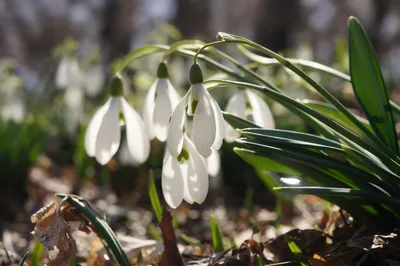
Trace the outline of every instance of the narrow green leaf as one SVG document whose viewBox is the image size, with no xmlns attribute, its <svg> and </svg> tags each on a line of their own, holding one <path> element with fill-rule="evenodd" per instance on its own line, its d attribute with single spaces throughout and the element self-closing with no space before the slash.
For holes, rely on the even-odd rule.
<svg viewBox="0 0 400 266">
<path fill-rule="evenodd" d="M 213 216 L 210 217 L 211 225 L 212 239 L 214 252 L 216 253 L 224 251 L 223 236 L 218 225 L 216 218 Z"/>
<path fill-rule="evenodd" d="M 35 244 L 32 254 L 31 259 L 31 266 L 39 266 L 40 264 L 40 259 L 42 254 L 43 248 L 43 246 L 40 242 L 36 241 Z"/>
<path fill-rule="evenodd" d="M 301 187 L 297 186 L 295 187 L 275 187 L 274 190 L 281 192 L 297 194 L 310 194 L 318 196 L 323 196 L 344 197 L 351 198 L 355 200 L 357 199 L 365 203 L 377 202 L 378 203 L 392 203 L 400 205 L 400 199 L 394 198 L 390 196 L 371 192 L 358 189 L 344 188 L 322 187 Z"/>
<path fill-rule="evenodd" d="M 18 265 L 19 266 L 23 266 L 25 261 L 26 261 L 27 257 L 29 253 L 29 251 L 27 251 L 22 258 Z"/>
<path fill-rule="evenodd" d="M 57 193 L 56 196 L 66 201 L 74 207 L 86 217 L 87 217 L 96 229 L 99 235 L 107 244 L 107 248 L 112 251 L 112 254 L 109 254 L 111 258 L 115 258 L 121 266 L 130 266 L 131 264 L 126 254 L 123 250 L 121 245 L 114 233 L 107 223 L 97 213 L 91 206 L 89 202 L 78 196 L 74 195 L 70 195 L 59 193 Z"/>
<path fill-rule="evenodd" d="M 334 120 L 350 129 L 356 133 L 360 135 L 364 135 L 364 133 L 350 120 L 342 113 L 340 112 L 335 108 L 333 106 L 323 102 L 305 99 L 306 100 L 298 100 L 298 101 L 315 110 Z M 369 121 L 359 116 L 354 114 L 354 115 L 359 121 L 363 123 L 366 128 L 372 132 L 373 132 L 373 130 L 369 123 Z"/>
<path fill-rule="evenodd" d="M 152 207 L 155 214 L 159 223 L 161 223 L 162 213 L 162 207 L 159 199 L 157 190 L 155 184 L 154 179 L 154 175 L 153 170 L 150 170 L 149 177 L 149 187 L 148 191 Z"/>
<path fill-rule="evenodd" d="M 377 59 L 367 35 L 359 21 L 355 18 L 351 17 L 348 22 L 349 36 L 349 53 L 350 71 L 352 83 L 355 93 L 369 121 L 377 136 L 396 154 L 398 153 L 397 138 L 394 126 L 393 117 L 385 85 Z"/>
<path fill-rule="evenodd" d="M 306 261 L 301 250 L 293 240 L 288 240 L 290 241 L 287 241 L 288 246 L 292 253 L 295 257 L 297 261 L 302 265 L 300 266 L 310 266 Z"/>
<path fill-rule="evenodd" d="M 224 119 L 234 128 L 240 129 L 247 128 L 260 128 L 260 127 L 253 123 L 249 121 L 236 116 L 226 112 L 222 112 L 223 114 Z"/>
</svg>

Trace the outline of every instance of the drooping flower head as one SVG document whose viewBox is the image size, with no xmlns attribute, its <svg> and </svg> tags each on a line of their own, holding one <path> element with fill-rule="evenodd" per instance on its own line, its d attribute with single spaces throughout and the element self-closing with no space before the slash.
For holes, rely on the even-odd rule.
<svg viewBox="0 0 400 266">
<path fill-rule="evenodd" d="M 176 107 L 172 115 L 168 131 L 167 147 L 170 154 L 175 157 L 179 155 L 182 149 L 184 141 L 185 123 L 188 116 L 191 116 L 193 120 L 191 124 L 192 126 L 190 138 L 198 152 L 205 158 L 209 157 L 211 154 L 211 148 L 219 149 L 222 144 L 224 133 L 224 122 L 221 111 L 217 103 L 203 86 L 203 76 L 199 64 L 193 64 L 190 70 L 190 81 L 192 85 L 187 93 L 180 101 Z"/>
<path fill-rule="evenodd" d="M 171 155 L 167 149 L 164 159 L 162 173 L 162 188 L 164 197 L 169 206 L 176 208 L 182 203 L 183 199 L 187 202 L 191 204 L 195 202 L 201 204 L 205 199 L 207 195 L 209 186 L 209 182 L 206 164 L 204 158 L 199 154 L 194 145 L 187 135 L 184 133 L 183 138 L 182 148 L 178 156 Z"/>
<path fill-rule="evenodd" d="M 243 90 L 237 90 L 230 100 L 228 102 L 226 109 L 226 111 L 232 114 L 241 118 L 250 120 L 262 128 L 271 129 L 275 128 L 275 122 L 272 113 L 270 109 L 266 103 L 259 95 L 248 89 Z M 240 135 L 237 131 L 228 124 L 226 125 L 225 140 L 228 142 L 234 142 Z"/>
<path fill-rule="evenodd" d="M 166 63 L 162 62 L 158 67 L 157 78 L 151 87 L 146 97 L 146 98 L 143 110 L 144 121 L 147 133 L 148 133 L 151 139 L 156 138 L 163 142 L 167 140 L 168 128 L 169 120 L 172 114 L 172 113 L 179 101 L 180 97 L 170 81 Z"/>
<path fill-rule="evenodd" d="M 150 141 L 145 131 L 143 120 L 140 116 L 127 102 L 123 96 L 123 88 L 122 77 L 118 74 L 116 74 L 110 84 L 110 89 L 111 93 L 110 97 L 104 105 L 97 110 L 88 125 L 85 135 L 85 150 L 90 157 L 95 157 L 98 162 L 103 165 L 109 162 L 117 151 L 120 145 L 120 113 L 124 119 L 126 128 L 128 148 L 135 161 L 142 164 L 148 157 L 150 149 Z"/>
<path fill-rule="evenodd" d="M 77 60 L 73 57 L 69 56 L 64 56 L 61 60 L 58 66 L 55 77 L 55 83 L 58 88 L 62 89 L 66 89 L 72 87 L 80 87 L 81 85 L 81 71 Z"/>
</svg>

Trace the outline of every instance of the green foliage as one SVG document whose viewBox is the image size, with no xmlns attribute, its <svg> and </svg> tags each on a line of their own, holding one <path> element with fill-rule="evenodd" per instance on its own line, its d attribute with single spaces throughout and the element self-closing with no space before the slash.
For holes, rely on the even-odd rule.
<svg viewBox="0 0 400 266">
<path fill-rule="evenodd" d="M 39 266 L 40 264 L 40 260 L 42 253 L 43 249 L 43 245 L 40 242 L 36 241 L 35 244 L 32 254 L 31 261 L 31 265 L 34 266 Z"/>
<path fill-rule="evenodd" d="M 162 212 L 162 207 L 159 199 L 157 190 L 155 184 L 154 179 L 154 175 L 153 170 L 151 170 L 149 176 L 149 187 L 148 191 L 152 207 L 153 207 L 153 210 L 157 218 L 158 222 L 160 222 L 161 224 Z"/>
<path fill-rule="evenodd" d="M 362 27 L 356 19 L 349 18 L 349 52 L 351 81 L 358 100 L 363 108 L 368 120 L 355 115 L 345 107 L 324 88 L 298 67 L 303 67 L 330 74 L 348 82 L 350 78 L 344 74 L 326 67 L 307 61 L 288 59 L 244 38 L 224 33 L 219 34 L 220 38 L 228 43 L 236 43 L 242 46 L 241 50 L 249 59 L 262 64 L 279 63 L 293 71 L 314 88 L 328 103 L 305 100 L 295 101 L 275 88 L 262 82 L 249 82 L 226 80 L 211 80 L 213 84 L 233 85 L 258 90 L 299 116 L 310 126 L 315 129 L 320 136 L 281 130 L 267 130 L 253 127 L 245 128 L 245 122 L 238 123 L 239 119 L 225 113 L 226 120 L 243 136 L 237 142 L 236 153 L 255 168 L 303 177 L 306 186 L 298 187 L 294 186 L 276 187 L 276 191 L 299 194 L 313 194 L 332 202 L 349 211 L 361 221 L 373 226 L 390 228 L 399 222 L 400 200 L 399 180 L 400 160 L 397 154 L 398 147 L 392 111 L 397 111 L 397 105 L 389 101 L 377 60 L 370 43 Z M 271 59 L 251 53 L 248 48 L 255 50 L 273 58 Z"/>
<path fill-rule="evenodd" d="M 220 252 L 224 251 L 223 236 L 217 221 L 215 217 L 213 216 L 210 217 L 211 226 L 212 240 L 214 252 Z"/>
</svg>

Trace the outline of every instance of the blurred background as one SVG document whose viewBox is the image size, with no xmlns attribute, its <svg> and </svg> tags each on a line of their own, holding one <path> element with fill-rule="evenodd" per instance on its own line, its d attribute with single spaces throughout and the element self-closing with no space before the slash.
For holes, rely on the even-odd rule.
<svg viewBox="0 0 400 266">
<path fill-rule="evenodd" d="M 87 121 L 108 95 L 104 89 L 110 74 L 109 67 L 112 62 L 142 45 L 154 43 L 170 44 L 181 39 L 200 39 L 207 42 L 214 40 L 218 30 L 244 36 L 285 55 L 312 60 L 332 66 L 342 71 L 347 71 L 347 20 L 350 14 L 359 18 L 371 38 L 382 66 L 387 85 L 392 92 L 392 99 L 399 98 L 400 72 L 400 2 L 394 0 L 135 0 L 0 0 L 0 230 L 12 227 L 17 231 L 29 233 L 29 215 L 43 205 L 55 192 L 75 193 L 93 201 L 117 223 L 136 220 L 139 213 L 127 213 L 118 206 L 141 206 L 148 211 L 143 222 L 148 224 L 152 221 L 147 193 L 148 170 L 153 167 L 158 185 L 164 144 L 152 142 L 152 155 L 147 163 L 140 166 L 132 164 L 123 141 L 118 155 L 104 168 L 86 156 L 83 146 L 83 138 Z M 193 206 L 194 209 L 223 206 L 228 209 L 243 205 L 250 211 L 255 204 L 273 210 L 275 197 L 265 188 L 271 186 L 270 181 L 260 176 L 232 152 L 233 145 L 225 143 L 221 151 L 221 172 L 212 179 L 211 191 L 204 206 Z M 160 57 L 151 56 L 129 66 L 124 73 L 126 96 L 136 110 L 141 111 L 144 96 L 154 80 Z M 259 73 L 266 75 L 292 97 L 319 99 L 311 90 L 291 73 L 279 68 L 260 68 Z M 313 73 L 314 77 L 347 105 L 357 109 L 351 89 L 340 81 Z M 174 56 L 170 63 L 171 80 L 181 93 L 188 89 L 187 76 L 190 60 Z M 276 118 L 278 128 L 310 131 L 301 121 L 282 107 L 267 100 Z M 217 91 L 214 94 L 223 109 L 231 94 Z M 138 235 L 147 234 L 143 224 L 127 227 Z M 71 78 L 66 79 L 58 74 L 66 64 Z M 224 48 L 229 53 L 243 60 L 236 48 Z"/>
</svg>

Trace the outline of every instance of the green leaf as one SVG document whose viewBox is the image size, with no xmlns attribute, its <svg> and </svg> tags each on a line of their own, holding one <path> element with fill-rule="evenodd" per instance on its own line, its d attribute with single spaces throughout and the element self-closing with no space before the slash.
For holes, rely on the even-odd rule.
<svg viewBox="0 0 400 266">
<path fill-rule="evenodd" d="M 253 123 L 249 121 L 236 116 L 226 112 L 222 112 L 223 114 L 224 119 L 234 128 L 236 129 L 251 128 L 260 128 L 260 127 Z"/>
<path fill-rule="evenodd" d="M 288 246 L 290 250 L 295 257 L 297 261 L 302 265 L 300 266 L 310 266 L 306 261 L 301 250 L 293 240 L 288 240 L 290 241 L 287 241 Z"/>
<path fill-rule="evenodd" d="M 306 100 L 297 100 L 301 103 L 304 104 L 330 118 L 334 120 L 343 125 L 354 132 L 360 135 L 365 135 L 357 126 L 342 113 L 340 112 L 335 108 L 333 106 L 323 102 L 305 99 Z M 354 114 L 354 115 L 359 121 L 363 123 L 366 128 L 372 132 L 373 132 L 373 130 L 369 123 L 369 121 L 361 117 Z"/>
<path fill-rule="evenodd" d="M 27 257 L 29 253 L 29 251 L 27 251 L 22 258 L 18 265 L 19 266 L 23 266 L 25 261 L 26 261 Z"/>
<path fill-rule="evenodd" d="M 372 46 L 360 22 L 355 17 L 350 17 L 348 24 L 349 32 L 349 49 L 350 71 L 352 83 L 355 93 L 376 135 L 397 155 L 398 151 L 397 140 L 391 108 L 388 98 L 387 92 L 378 62 Z"/>
<path fill-rule="evenodd" d="M 36 241 L 35 244 L 32 254 L 31 259 L 31 265 L 34 266 L 39 266 L 40 264 L 40 260 L 42 253 L 43 249 L 43 245 L 40 242 Z"/>
<path fill-rule="evenodd" d="M 89 202 L 78 196 L 74 195 L 68 195 L 60 193 L 57 193 L 56 196 L 66 201 L 74 207 L 79 212 L 89 219 L 89 220 L 93 225 L 96 228 L 98 236 L 106 242 L 105 246 L 107 250 L 113 252 L 109 254 L 111 258 L 115 258 L 121 266 L 130 266 L 131 264 L 126 254 L 123 250 L 121 245 L 114 233 L 107 223 L 97 213 L 91 206 Z"/>
<path fill-rule="evenodd" d="M 158 195 L 154 180 L 154 175 L 153 170 L 150 170 L 149 177 L 149 187 L 148 191 L 150 198 L 151 204 L 153 208 L 153 210 L 156 216 L 158 221 L 161 223 L 162 213 L 162 208 Z"/>
<path fill-rule="evenodd" d="M 213 248 L 215 253 L 224 251 L 223 236 L 218 225 L 216 218 L 213 216 L 210 217 L 211 224 L 212 240 L 213 244 Z"/>
<path fill-rule="evenodd" d="M 298 187 L 275 187 L 274 190 L 281 192 L 291 193 L 296 194 L 309 194 L 319 196 L 344 197 L 350 198 L 353 200 L 359 200 L 365 204 L 366 203 L 376 202 L 377 203 L 393 203 L 399 205 L 400 209 L 400 199 L 394 198 L 388 195 L 384 195 L 362 190 L 357 189 L 345 188 L 321 187 L 302 187 L 296 186 Z"/>
</svg>

